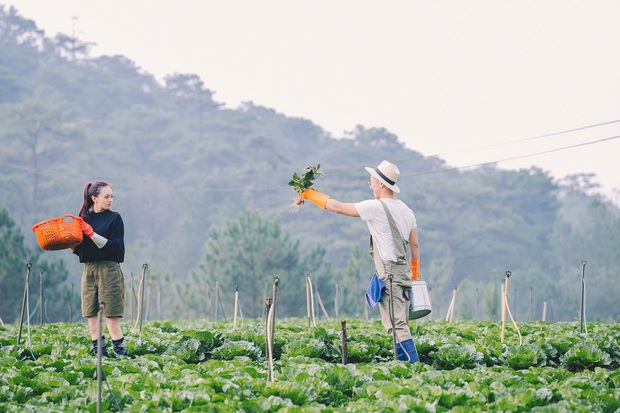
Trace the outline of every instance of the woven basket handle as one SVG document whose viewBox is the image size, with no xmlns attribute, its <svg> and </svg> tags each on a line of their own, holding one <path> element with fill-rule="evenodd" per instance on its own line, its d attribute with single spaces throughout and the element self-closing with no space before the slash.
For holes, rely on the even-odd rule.
<svg viewBox="0 0 620 413">
<path fill-rule="evenodd" d="M 63 220 L 68 217 L 70 217 L 74 220 L 82 220 L 82 218 L 74 215 L 72 214 L 65 214 L 60 217 L 59 218 Z"/>
</svg>

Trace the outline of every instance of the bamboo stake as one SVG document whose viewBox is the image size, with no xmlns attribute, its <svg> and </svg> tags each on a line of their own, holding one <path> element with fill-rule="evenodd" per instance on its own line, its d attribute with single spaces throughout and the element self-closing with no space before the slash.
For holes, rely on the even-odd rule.
<svg viewBox="0 0 620 413">
<path fill-rule="evenodd" d="M 275 309 L 275 305 L 271 304 L 267 317 L 266 336 L 267 334 L 267 351 L 269 355 L 268 362 L 268 369 L 267 382 L 274 382 L 273 367 L 273 335 L 274 329 Z"/>
<path fill-rule="evenodd" d="M 272 291 L 272 300 L 271 304 L 272 308 L 271 311 L 273 312 L 271 324 L 271 330 L 270 332 L 272 340 L 273 340 L 274 333 L 275 329 L 275 323 L 277 299 L 277 289 L 279 281 L 279 277 L 275 276 Z"/>
<path fill-rule="evenodd" d="M 214 313 L 214 320 L 217 321 L 218 317 L 218 311 L 219 291 L 219 279 L 220 278 L 216 279 L 215 294 Z"/>
<path fill-rule="evenodd" d="M 347 339 L 346 324 L 346 320 L 342 320 L 341 322 L 342 342 L 342 365 L 346 365 L 348 361 L 348 352 Z"/>
<path fill-rule="evenodd" d="M 542 321 L 545 322 L 546 320 L 547 301 L 545 298 L 543 305 Z"/>
<path fill-rule="evenodd" d="M 329 323 L 330 319 L 330 318 L 324 306 L 322 301 L 318 289 L 316 293 L 318 302 L 322 310 L 324 315 Z"/>
<path fill-rule="evenodd" d="M 334 305 L 335 309 L 335 317 L 338 318 L 339 316 L 339 283 L 336 283 L 336 288 Z M 368 319 L 366 315 L 366 320 Z"/>
<path fill-rule="evenodd" d="M 27 301 L 28 287 L 28 286 L 32 264 L 28 262 L 27 267 L 27 271 L 25 284 L 24 289 L 22 305 L 20 320 L 20 324 L 18 333 L 17 344 L 18 346 L 20 343 L 24 318 L 24 313 Z"/>
<path fill-rule="evenodd" d="M 270 345 L 269 340 L 270 336 L 269 331 L 270 331 L 269 316 L 271 306 L 271 302 L 272 298 L 270 297 L 265 297 L 265 304 L 264 308 L 265 320 L 265 335 L 266 339 L 265 343 L 266 347 L 266 357 L 269 358 L 271 353 Z"/>
<path fill-rule="evenodd" d="M 130 306 L 131 318 L 133 321 L 134 317 L 134 305 L 135 295 L 133 277 L 133 272 L 131 272 L 130 275 Z"/>
<path fill-rule="evenodd" d="M 151 292 L 153 288 L 153 283 L 151 280 L 148 284 L 147 295 L 147 301 L 146 312 L 145 321 L 147 321 L 147 323 L 150 319 L 150 308 L 152 307 L 150 303 Z"/>
<path fill-rule="evenodd" d="M 144 283 L 146 276 L 146 269 L 149 265 L 145 263 L 143 265 L 143 272 L 142 277 L 138 286 L 137 309 L 136 321 L 131 332 L 135 332 L 138 327 L 141 332 L 142 326 L 143 299 Z"/>
<path fill-rule="evenodd" d="M 238 287 L 237 285 L 235 291 L 234 306 L 233 323 L 233 327 L 235 328 L 237 327 L 237 323 L 238 303 L 238 298 L 239 296 Z"/>
<path fill-rule="evenodd" d="M 453 320 L 454 309 L 455 303 L 456 294 L 457 290 L 457 286 L 455 286 L 453 290 L 452 298 L 447 312 L 445 321 L 448 322 L 449 320 L 450 324 Z"/>
<path fill-rule="evenodd" d="M 97 343 L 97 404 L 97 413 L 101 413 L 102 401 L 102 376 L 103 372 L 102 367 L 102 341 L 103 308 L 105 304 L 103 302 L 99 302 L 99 307 L 97 323 L 97 332 L 98 336 Z"/>
<path fill-rule="evenodd" d="M 310 293 L 309 278 L 306 272 L 305 288 L 306 292 L 306 311 L 308 328 L 310 328 L 311 324 L 310 303 Z"/>
<path fill-rule="evenodd" d="M 209 318 L 209 312 L 211 297 L 211 292 L 209 286 L 209 284 L 206 284 L 206 301 L 205 314 L 207 321 Z"/>
<path fill-rule="evenodd" d="M 504 343 L 505 334 L 506 314 L 507 299 L 508 291 L 508 284 L 511 273 L 510 271 L 506 271 L 506 276 L 503 290 L 502 305 L 502 323 L 500 339 L 501 337 L 501 343 Z"/>
<path fill-rule="evenodd" d="M 161 286 L 158 280 L 157 285 L 157 307 L 158 319 L 160 320 L 162 319 L 161 314 Z"/>
<path fill-rule="evenodd" d="M 519 337 L 519 342 L 521 346 L 522 344 L 522 336 L 518 327 L 511 313 L 508 303 L 508 288 L 509 278 L 511 274 L 511 272 L 510 271 L 506 271 L 506 283 L 505 292 L 506 290 L 504 305 L 505 303 L 505 308 L 511 320 L 511 321 L 517 332 Z M 501 341 L 503 344 L 504 337 L 505 319 L 502 326 L 502 341 Z"/>
<path fill-rule="evenodd" d="M 144 304 L 144 290 L 146 282 L 146 270 L 149 264 L 145 263 L 143 265 L 143 273 L 141 283 L 142 289 L 141 287 L 140 296 L 141 294 L 140 300 L 140 304 L 141 308 L 139 318 L 140 316 L 140 321 L 139 330 L 141 333 L 143 320 Z"/>
<path fill-rule="evenodd" d="M 43 316 L 43 307 L 44 309 L 43 300 L 43 270 L 40 270 L 40 281 L 39 300 L 40 304 L 39 313 L 39 324 L 42 325 L 44 317 Z"/>
<path fill-rule="evenodd" d="M 582 274 L 581 281 L 580 314 L 579 318 L 580 320 L 580 332 L 583 333 L 585 318 L 585 274 L 586 260 L 582 260 Z M 586 328 L 586 334 L 587 332 L 587 326 Z"/>
<path fill-rule="evenodd" d="M 313 289 L 311 281 L 309 277 L 307 277 L 307 281 L 309 286 L 310 298 L 309 296 L 310 308 L 310 314 L 312 319 L 312 323 L 315 328 L 316 326 L 315 312 L 314 303 L 314 296 Z"/>
<path fill-rule="evenodd" d="M 456 299 L 457 289 L 457 288 L 455 285 L 453 292 L 453 301 L 451 306 L 450 317 L 450 323 L 454 322 L 453 321 L 454 311 Z"/>
</svg>

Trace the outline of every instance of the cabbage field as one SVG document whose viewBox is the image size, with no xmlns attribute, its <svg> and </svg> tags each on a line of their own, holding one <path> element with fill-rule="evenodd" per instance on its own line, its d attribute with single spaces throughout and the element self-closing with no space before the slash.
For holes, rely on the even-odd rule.
<svg viewBox="0 0 620 413">
<path fill-rule="evenodd" d="M 343 365 L 343 340 L 340 322 L 325 322 L 309 327 L 306 319 L 276 320 L 272 364 L 265 357 L 265 320 L 245 320 L 236 327 L 224 321 L 147 322 L 140 331 L 131 332 L 130 324 L 124 324 L 129 358 L 102 360 L 106 381 L 102 386 L 102 406 L 104 411 L 145 412 L 405 412 L 620 412 L 620 325 L 589 322 L 582 333 L 579 323 L 519 323 L 522 345 L 516 331 L 507 324 L 504 343 L 500 342 L 501 324 L 493 322 L 459 322 L 427 321 L 411 324 L 421 361 L 413 365 L 392 359 L 392 342 L 378 320 L 346 320 L 346 349 L 347 363 Z M 87 325 L 80 323 L 24 326 L 20 346 L 16 345 L 19 325 L 0 326 L 0 412 L 96 412 L 98 402 L 97 358 L 91 355 Z"/>
</svg>

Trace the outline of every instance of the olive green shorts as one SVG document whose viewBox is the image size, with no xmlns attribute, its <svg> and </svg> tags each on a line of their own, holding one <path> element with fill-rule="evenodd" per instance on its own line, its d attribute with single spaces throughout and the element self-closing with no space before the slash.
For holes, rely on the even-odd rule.
<svg viewBox="0 0 620 413">
<path fill-rule="evenodd" d="M 85 264 L 81 282 L 82 296 L 82 313 L 83 317 L 92 317 L 98 314 L 100 303 L 103 303 L 103 315 L 106 317 L 122 317 L 124 310 L 125 290 L 124 277 L 119 263 L 110 261 L 100 261 L 98 262 L 90 262 Z"/>
</svg>

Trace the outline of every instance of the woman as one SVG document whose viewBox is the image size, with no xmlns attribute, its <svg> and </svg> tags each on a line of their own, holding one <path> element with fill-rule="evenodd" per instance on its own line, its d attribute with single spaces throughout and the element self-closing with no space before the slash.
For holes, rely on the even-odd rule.
<svg viewBox="0 0 620 413">
<path fill-rule="evenodd" d="M 97 181 L 85 185 L 83 203 L 79 213 L 81 230 L 85 236 L 82 242 L 74 249 L 74 253 L 79 256 L 80 262 L 85 264 L 82 279 L 82 315 L 87 318 L 93 346 L 93 352 L 97 355 L 98 331 L 98 314 L 101 304 L 103 315 L 106 319 L 106 325 L 113 344 L 113 357 L 127 356 L 123 334 L 120 324 L 124 309 L 124 278 L 120 265 L 124 260 L 124 225 L 120 214 L 111 210 L 113 199 L 112 187 L 107 182 Z M 110 357 L 106 347 L 105 337 L 102 337 L 102 355 Z"/>
</svg>

